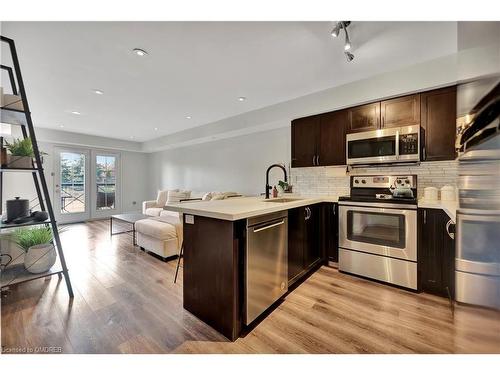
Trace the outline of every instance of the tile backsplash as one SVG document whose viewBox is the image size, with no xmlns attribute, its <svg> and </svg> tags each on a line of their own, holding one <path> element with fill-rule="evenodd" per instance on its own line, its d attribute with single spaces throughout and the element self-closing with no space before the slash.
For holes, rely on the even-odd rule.
<svg viewBox="0 0 500 375">
<path fill-rule="evenodd" d="M 417 174 L 417 180 L 418 198 L 422 198 L 424 191 L 424 187 L 433 186 L 439 189 L 445 185 L 457 186 L 458 166 L 458 161 L 440 161 L 438 162 L 423 162 L 419 165 L 392 166 L 361 168 L 355 168 L 346 173 L 346 167 L 327 167 L 291 168 L 291 182 L 294 186 L 294 192 L 304 195 L 319 196 L 327 195 L 340 196 L 349 194 L 349 179 L 351 175 L 394 175 Z"/>
</svg>

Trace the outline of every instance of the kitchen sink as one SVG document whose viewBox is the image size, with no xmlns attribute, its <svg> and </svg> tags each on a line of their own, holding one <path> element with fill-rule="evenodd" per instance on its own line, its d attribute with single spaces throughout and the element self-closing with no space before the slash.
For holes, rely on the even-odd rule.
<svg viewBox="0 0 500 375">
<path fill-rule="evenodd" d="M 262 202 L 280 203 L 287 203 L 297 201 L 299 200 L 303 200 L 303 198 L 270 198 L 272 199 L 267 199 Z"/>
</svg>

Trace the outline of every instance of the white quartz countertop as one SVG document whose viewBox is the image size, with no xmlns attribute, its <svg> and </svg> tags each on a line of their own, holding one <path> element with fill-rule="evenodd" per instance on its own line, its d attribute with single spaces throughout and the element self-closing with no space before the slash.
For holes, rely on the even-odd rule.
<svg viewBox="0 0 500 375">
<path fill-rule="evenodd" d="M 456 222 L 456 212 L 458 208 L 458 201 L 443 201 L 439 200 L 431 201 L 423 199 L 418 199 L 418 207 L 421 208 L 440 209 L 444 210 L 453 222 Z"/>
<path fill-rule="evenodd" d="M 195 201 L 172 204 L 165 205 L 166 210 L 188 214 L 232 221 L 248 218 L 308 205 L 325 202 L 337 202 L 338 198 L 334 196 L 314 197 L 288 196 L 278 198 L 297 199 L 292 201 L 284 203 L 274 202 L 272 198 L 266 201 L 264 197 L 238 197 L 221 200 L 207 201 Z"/>
</svg>

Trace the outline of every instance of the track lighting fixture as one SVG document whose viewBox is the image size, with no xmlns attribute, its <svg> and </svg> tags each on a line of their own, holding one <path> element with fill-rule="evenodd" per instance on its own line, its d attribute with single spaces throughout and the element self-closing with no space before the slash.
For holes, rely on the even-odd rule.
<svg viewBox="0 0 500 375">
<path fill-rule="evenodd" d="M 344 29 L 345 36 L 345 40 L 344 47 L 345 55 L 346 57 L 349 62 L 353 60 L 354 59 L 354 55 L 350 52 L 351 48 L 352 47 L 347 29 L 351 22 L 349 21 L 338 21 L 335 25 L 331 32 L 332 37 L 338 37 L 342 29 L 343 31 Z"/>
</svg>

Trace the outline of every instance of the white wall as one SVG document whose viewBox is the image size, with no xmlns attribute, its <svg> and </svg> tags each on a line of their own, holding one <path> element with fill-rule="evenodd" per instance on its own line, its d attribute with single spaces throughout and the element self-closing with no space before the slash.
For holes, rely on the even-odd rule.
<svg viewBox="0 0 500 375">
<path fill-rule="evenodd" d="M 149 154 L 150 162 L 152 189 L 149 194 L 154 197 L 157 189 L 174 188 L 181 188 L 196 191 L 235 191 L 247 194 L 257 194 L 264 192 L 266 168 L 273 163 L 287 163 L 290 157 L 290 132 L 288 128 L 279 129 L 192 146 Z M 270 181 L 276 184 L 278 179 L 282 179 L 282 172 L 276 168 L 272 172 Z"/>
</svg>

